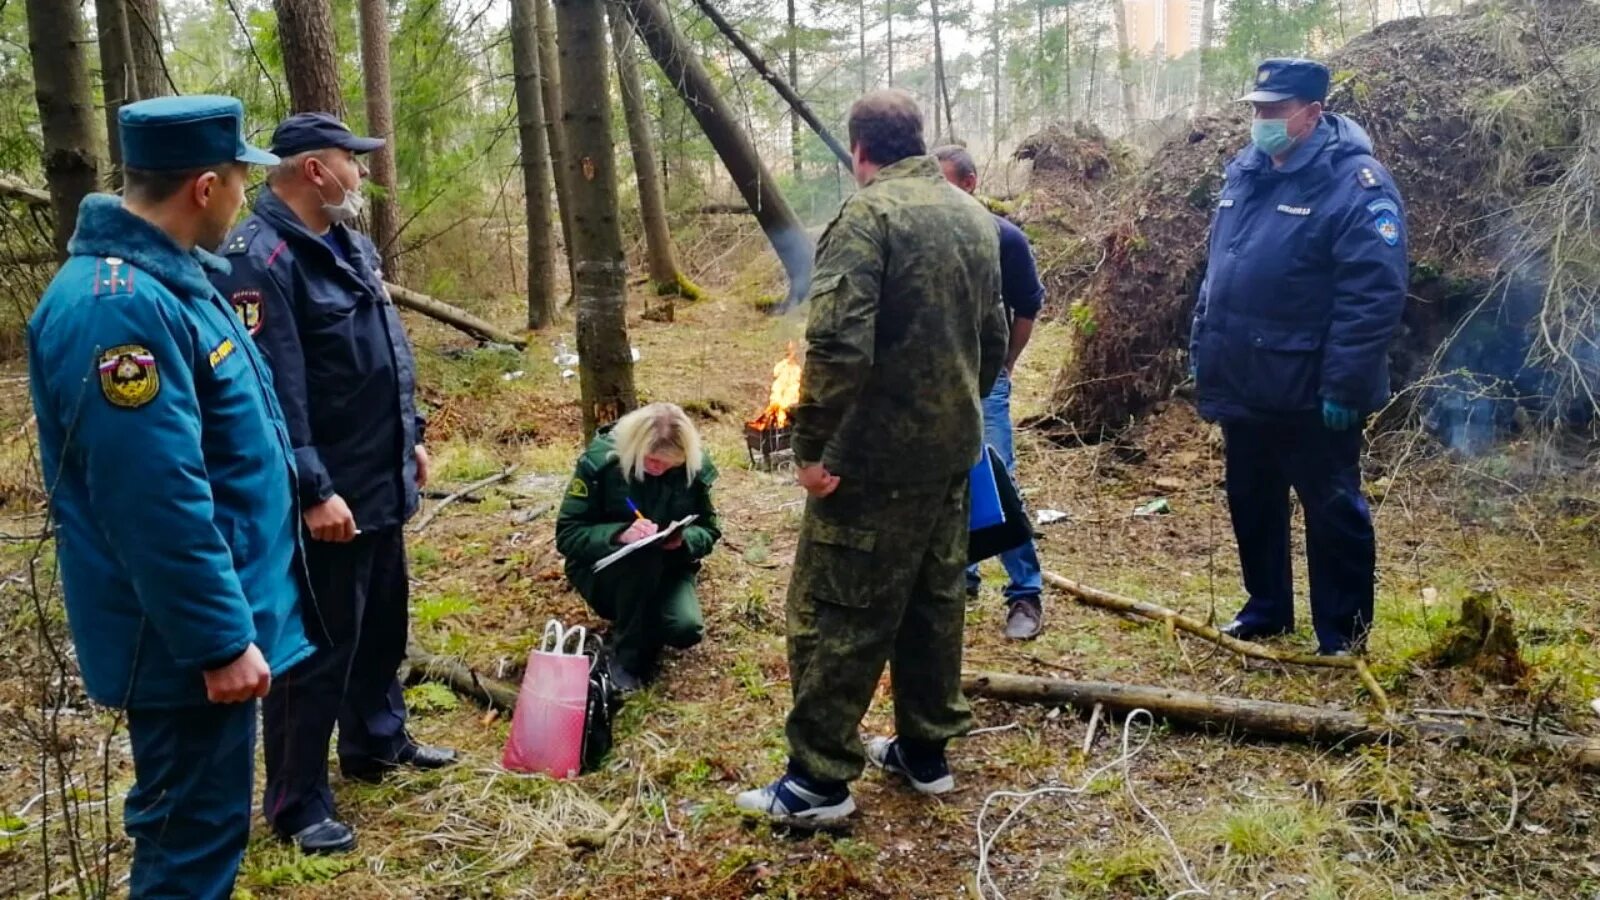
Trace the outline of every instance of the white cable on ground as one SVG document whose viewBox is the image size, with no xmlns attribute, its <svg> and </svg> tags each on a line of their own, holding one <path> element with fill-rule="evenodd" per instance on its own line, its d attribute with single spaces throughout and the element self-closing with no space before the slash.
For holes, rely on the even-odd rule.
<svg viewBox="0 0 1600 900">
<path fill-rule="evenodd" d="M 1155 729 L 1155 721 L 1150 711 L 1141 708 L 1132 710 L 1124 720 L 1121 739 L 1122 751 L 1118 757 L 1088 774 L 1077 788 L 1049 787 L 1026 792 L 998 791 L 991 793 L 982 804 L 976 822 L 978 853 L 976 884 L 980 900 L 1006 900 L 989 871 L 989 854 L 999 837 L 1034 799 L 1052 795 L 1080 796 L 1085 793 L 1099 776 L 1120 765 L 1127 794 L 1142 814 L 1155 824 L 1170 849 L 1188 888 L 1170 896 L 1168 900 L 1189 896 L 1211 896 L 1210 892 L 1199 882 L 1166 826 L 1139 798 L 1134 790 L 1131 763 L 1147 746 Z M 1019 800 L 1017 806 L 986 835 L 985 822 L 991 806 L 998 800 Z M 1133 722 L 1141 717 L 1148 726 L 1137 746 L 1129 748 Z"/>
</svg>

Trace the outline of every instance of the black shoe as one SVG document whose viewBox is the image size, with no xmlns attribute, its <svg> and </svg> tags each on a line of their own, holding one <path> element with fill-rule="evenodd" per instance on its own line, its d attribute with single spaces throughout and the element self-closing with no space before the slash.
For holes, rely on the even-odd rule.
<svg viewBox="0 0 1600 900">
<path fill-rule="evenodd" d="M 347 853 L 354 850 L 357 842 L 353 830 L 347 825 L 332 818 L 328 818 L 299 831 L 283 839 L 295 845 L 305 855 L 331 855 Z"/>
<path fill-rule="evenodd" d="M 628 670 L 614 657 L 610 657 L 607 661 L 607 673 L 614 688 L 621 694 L 628 694 L 636 692 L 643 688 L 643 680 Z"/>
<path fill-rule="evenodd" d="M 424 770 L 435 770 L 455 764 L 458 760 L 458 753 L 452 749 L 412 743 L 402 750 L 395 761 L 370 760 L 359 764 L 340 764 L 344 778 L 373 784 L 380 783 L 390 771 L 403 766 Z"/>
<path fill-rule="evenodd" d="M 1010 602 L 1004 633 L 1007 638 L 1013 640 L 1030 640 L 1038 636 L 1042 627 L 1042 610 L 1040 602 L 1035 598 L 1024 597 Z"/>
<path fill-rule="evenodd" d="M 1285 635 L 1292 633 L 1292 628 L 1287 627 L 1277 628 L 1256 627 L 1247 625 L 1237 618 L 1219 629 L 1222 634 L 1241 640 L 1249 641 Z"/>
</svg>

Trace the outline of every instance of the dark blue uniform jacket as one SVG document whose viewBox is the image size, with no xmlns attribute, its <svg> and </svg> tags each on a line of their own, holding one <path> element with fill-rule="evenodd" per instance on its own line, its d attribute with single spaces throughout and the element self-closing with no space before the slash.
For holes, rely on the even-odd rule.
<svg viewBox="0 0 1600 900">
<path fill-rule="evenodd" d="M 1327 113 L 1312 136 L 1279 168 L 1252 145 L 1230 162 L 1210 233 L 1208 268 L 1197 301 L 1191 343 L 1200 414 L 1213 421 L 1244 421 L 1296 416 L 1319 408 L 1324 399 L 1367 413 L 1381 407 L 1389 398 L 1388 347 L 1404 307 L 1408 280 L 1403 206 L 1390 174 L 1371 156 L 1372 142 L 1358 124 Z"/>
<path fill-rule="evenodd" d="M 414 407 L 415 361 L 401 322 L 383 284 L 376 249 L 366 237 L 336 224 L 329 235 L 346 249 L 343 257 L 306 226 L 269 188 L 263 188 L 251 214 L 236 228 L 222 248 L 233 270 L 213 279 L 270 362 L 297 459 L 302 504 L 309 507 L 338 494 L 348 503 L 360 530 L 400 525 L 416 511 L 418 500 L 414 451 L 425 425 Z"/>
<path fill-rule="evenodd" d="M 227 267 L 224 261 L 203 251 L 185 252 L 155 226 L 126 211 L 116 197 L 92 194 L 82 204 L 68 260 L 46 291 L 28 326 L 28 353 L 32 398 L 38 421 L 42 469 L 49 489 L 68 616 L 87 692 L 100 704 L 144 710 L 207 703 L 202 672 L 229 663 L 255 642 L 277 675 L 312 654 L 302 610 L 304 591 L 292 450 L 266 365 L 224 300 L 213 290 L 204 267 Z"/>
</svg>

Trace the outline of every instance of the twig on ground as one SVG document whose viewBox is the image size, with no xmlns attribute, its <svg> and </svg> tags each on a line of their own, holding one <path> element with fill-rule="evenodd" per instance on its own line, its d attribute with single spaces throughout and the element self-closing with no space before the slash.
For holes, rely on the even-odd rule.
<svg viewBox="0 0 1600 900">
<path fill-rule="evenodd" d="M 577 832 L 567 838 L 566 844 L 569 848 L 598 851 L 603 849 L 611 839 L 625 827 L 636 803 L 635 796 L 629 796 L 621 805 L 605 826 L 599 831 L 589 830 Z"/>
<path fill-rule="evenodd" d="M 1083 744 L 1082 751 L 1086 756 L 1091 750 L 1095 740 L 1104 710 L 1104 705 L 1097 702 L 1094 706 L 1087 728 Z"/>
<path fill-rule="evenodd" d="M 512 466 L 494 475 L 480 480 L 460 489 L 444 498 L 421 518 L 412 529 L 413 533 L 419 533 L 427 527 L 445 508 L 472 493 L 507 479 L 514 472 L 516 467 Z"/>
</svg>

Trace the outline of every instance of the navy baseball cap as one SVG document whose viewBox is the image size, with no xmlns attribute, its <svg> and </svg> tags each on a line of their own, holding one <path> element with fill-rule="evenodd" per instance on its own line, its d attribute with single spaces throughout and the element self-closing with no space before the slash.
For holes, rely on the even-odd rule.
<svg viewBox="0 0 1600 900">
<path fill-rule="evenodd" d="M 271 150 L 282 158 L 308 152 L 333 148 L 343 149 L 359 154 L 365 154 L 384 146 L 384 139 L 357 136 L 337 118 L 327 113 L 314 112 L 296 114 L 284 120 L 273 133 Z"/>
<path fill-rule="evenodd" d="M 123 163 L 128 168 L 149 171 L 180 171 L 231 162 L 259 165 L 276 165 L 278 156 L 247 144 L 243 132 L 244 110 L 241 102 L 234 97 L 209 95 L 162 97 L 123 105 L 118 112 L 119 132 Z"/>
<path fill-rule="evenodd" d="M 1330 83 L 1330 73 L 1327 67 L 1314 61 L 1305 59 L 1267 59 L 1258 66 L 1254 91 L 1240 98 L 1240 102 L 1271 103 L 1291 99 L 1299 99 L 1309 102 L 1323 102 L 1326 98 Z"/>
</svg>

